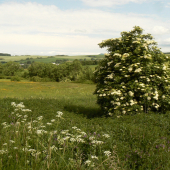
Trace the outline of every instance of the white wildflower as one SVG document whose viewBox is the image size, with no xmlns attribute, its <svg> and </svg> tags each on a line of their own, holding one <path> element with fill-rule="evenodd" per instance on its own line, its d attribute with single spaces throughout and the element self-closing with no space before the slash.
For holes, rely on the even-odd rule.
<svg viewBox="0 0 170 170">
<path fill-rule="evenodd" d="M 85 164 L 88 166 L 92 163 L 90 162 L 92 161 L 88 160 L 84 162 L 86 163 Z"/>
<path fill-rule="evenodd" d="M 36 119 L 41 120 L 43 119 L 43 116 L 40 116 Z"/>
<path fill-rule="evenodd" d="M 105 135 L 101 135 L 107 138 L 109 138 L 111 136 L 107 134 L 103 134 Z"/>
<path fill-rule="evenodd" d="M 59 114 L 55 116 L 60 118 L 63 114 L 63 113 L 59 111 L 56 113 Z"/>
<path fill-rule="evenodd" d="M 109 157 L 110 155 L 111 157 L 111 152 L 109 151 L 104 151 L 104 154 Z"/>
<path fill-rule="evenodd" d="M 93 159 L 97 159 L 98 161 L 98 157 L 94 155 L 95 156 L 91 155 L 92 160 Z"/>
</svg>

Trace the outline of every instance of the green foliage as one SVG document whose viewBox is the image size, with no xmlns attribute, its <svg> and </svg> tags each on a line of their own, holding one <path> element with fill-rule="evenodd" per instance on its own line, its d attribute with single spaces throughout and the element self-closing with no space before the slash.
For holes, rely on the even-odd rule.
<svg viewBox="0 0 170 170">
<path fill-rule="evenodd" d="M 13 62 L 12 61 L 5 63 L 2 67 L 2 74 L 6 76 L 13 76 L 18 72 L 24 71 L 23 70 L 23 69 L 20 65 L 19 63 Z"/>
<path fill-rule="evenodd" d="M 0 64 L 0 74 L 2 74 L 2 72 L 3 68 L 1 62 Z"/>
<path fill-rule="evenodd" d="M 17 76 L 12 76 L 11 79 L 11 81 L 21 81 L 21 77 Z"/>
<path fill-rule="evenodd" d="M 124 114 L 133 114 L 138 113 L 143 111 L 146 113 L 150 111 L 156 112 L 160 112 L 164 113 L 170 109 L 170 101 L 169 97 L 170 93 L 168 86 L 169 86 L 169 71 L 167 67 L 165 62 L 168 62 L 169 57 L 164 55 L 156 45 L 157 44 L 153 39 L 153 37 L 149 34 L 142 34 L 143 29 L 136 25 L 133 30 L 129 32 L 122 32 L 120 38 L 110 39 L 106 40 L 98 45 L 102 48 L 107 47 L 108 53 L 105 57 L 100 63 L 99 67 L 96 69 L 95 73 L 97 85 L 94 93 L 97 94 L 97 102 L 103 109 L 105 114 L 110 114 L 108 115 L 117 114 L 121 115 Z"/>
<path fill-rule="evenodd" d="M 56 81 L 58 82 L 62 81 L 66 82 L 71 81 L 83 80 L 87 79 L 88 80 L 93 80 L 94 78 L 93 73 L 91 68 L 87 67 L 83 68 L 83 67 L 80 61 L 76 60 L 75 60 L 71 63 L 66 63 L 68 62 L 59 65 L 55 65 L 50 63 L 44 63 L 36 62 L 32 63 L 28 69 L 28 74 L 32 81 L 41 81 L 43 77 L 44 78 L 47 78 L 52 81 Z M 25 78 L 27 75 L 27 73 L 25 73 Z"/>
</svg>

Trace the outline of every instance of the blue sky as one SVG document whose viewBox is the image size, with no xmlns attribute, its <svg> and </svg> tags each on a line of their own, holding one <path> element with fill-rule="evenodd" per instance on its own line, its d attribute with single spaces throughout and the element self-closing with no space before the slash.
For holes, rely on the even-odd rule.
<svg viewBox="0 0 170 170">
<path fill-rule="evenodd" d="M 13 55 L 52 55 L 63 54 L 72 55 L 105 53 L 107 49 L 100 49 L 98 45 L 102 40 L 120 37 L 120 32 L 125 31 L 129 31 L 136 25 L 141 27 L 144 29 L 144 33 L 151 33 L 163 52 L 170 52 L 170 0 L 47 0 L 0 0 L 0 35 L 1 39 L 0 44 L 0 52 L 9 53 Z"/>
</svg>

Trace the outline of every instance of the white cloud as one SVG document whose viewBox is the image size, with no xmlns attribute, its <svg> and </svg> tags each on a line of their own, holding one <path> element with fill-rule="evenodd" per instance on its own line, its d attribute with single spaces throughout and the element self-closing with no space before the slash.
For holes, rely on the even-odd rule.
<svg viewBox="0 0 170 170">
<path fill-rule="evenodd" d="M 110 7 L 114 5 L 122 5 L 132 2 L 137 3 L 141 3 L 147 0 L 81 0 L 82 2 L 89 6 L 96 7 L 104 7 L 102 6 Z"/>
<path fill-rule="evenodd" d="M 153 34 L 159 35 L 162 34 L 170 34 L 170 29 L 162 26 L 154 26 L 153 28 L 153 32 L 152 30 Z"/>
<path fill-rule="evenodd" d="M 99 48 L 97 44 L 101 42 L 102 40 L 110 38 L 120 37 L 120 32 L 125 30 L 126 31 L 130 31 L 134 25 L 138 25 L 140 26 L 149 33 L 157 35 L 162 34 L 160 35 L 168 34 L 168 28 L 170 28 L 170 23 L 166 22 L 166 23 L 151 16 L 140 15 L 136 14 L 125 14 L 106 12 L 99 10 L 89 9 L 91 10 L 61 10 L 55 6 L 47 6 L 35 3 L 8 3 L 0 5 L 0 35 L 1 39 L 0 44 L 0 52 L 18 53 L 25 54 L 47 54 L 51 55 L 51 52 L 58 54 L 75 54 L 96 53 L 100 53 L 105 50 Z"/>
<path fill-rule="evenodd" d="M 170 3 L 167 3 L 165 7 L 170 8 Z"/>
</svg>

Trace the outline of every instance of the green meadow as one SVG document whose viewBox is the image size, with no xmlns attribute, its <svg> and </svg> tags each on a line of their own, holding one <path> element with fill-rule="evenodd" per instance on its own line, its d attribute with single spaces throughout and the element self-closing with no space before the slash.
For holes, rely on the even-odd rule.
<svg viewBox="0 0 170 170">
<path fill-rule="evenodd" d="M 19 82 L 14 82 L 1 78 L 0 83 L 0 169 L 7 170 L 21 170 L 25 169 L 44 170 L 66 169 L 70 170 L 81 169 L 101 170 L 110 169 L 123 169 L 127 170 L 132 169 L 147 170 L 151 169 L 170 170 L 170 137 L 169 133 L 170 127 L 170 113 L 164 114 L 145 114 L 143 113 L 131 116 L 127 115 L 123 116 L 103 117 L 101 109 L 96 103 L 97 98 L 93 93 L 95 89 L 95 84 L 88 84 L 68 82 L 33 82 L 23 80 Z"/>
</svg>

